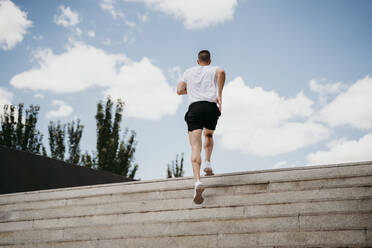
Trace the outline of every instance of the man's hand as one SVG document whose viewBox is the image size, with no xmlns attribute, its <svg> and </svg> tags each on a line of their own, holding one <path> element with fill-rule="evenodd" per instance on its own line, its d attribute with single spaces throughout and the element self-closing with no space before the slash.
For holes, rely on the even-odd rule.
<svg viewBox="0 0 372 248">
<path fill-rule="evenodd" d="M 222 110 L 222 97 L 221 96 L 217 96 L 216 100 L 219 108 L 219 110 L 222 114 L 221 108 Z"/>
<path fill-rule="evenodd" d="M 187 86 L 186 82 L 180 81 L 182 82 L 179 82 L 177 89 L 177 93 L 178 95 L 182 95 L 187 94 Z"/>
</svg>

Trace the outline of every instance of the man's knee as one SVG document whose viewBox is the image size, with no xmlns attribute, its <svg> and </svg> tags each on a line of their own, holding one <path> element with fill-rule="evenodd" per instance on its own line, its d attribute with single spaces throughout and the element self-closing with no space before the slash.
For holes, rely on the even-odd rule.
<svg viewBox="0 0 372 248">
<path fill-rule="evenodd" d="M 191 147 L 192 152 L 196 153 L 200 153 L 201 151 L 201 144 L 197 143 L 198 144 L 192 144 Z"/>
<path fill-rule="evenodd" d="M 213 131 L 204 131 L 204 134 L 205 138 L 213 138 Z"/>
<path fill-rule="evenodd" d="M 207 134 L 205 134 L 204 149 L 205 149 L 209 148 L 213 146 L 213 134 L 211 133 Z"/>
<path fill-rule="evenodd" d="M 201 158 L 200 154 L 193 154 L 191 157 L 191 162 L 194 163 L 201 163 Z"/>
</svg>

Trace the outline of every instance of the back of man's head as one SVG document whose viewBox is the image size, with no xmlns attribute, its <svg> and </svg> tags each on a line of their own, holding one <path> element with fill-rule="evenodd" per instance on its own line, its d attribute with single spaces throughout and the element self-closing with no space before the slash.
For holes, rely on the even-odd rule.
<svg viewBox="0 0 372 248">
<path fill-rule="evenodd" d="M 210 52 L 207 50 L 201 50 L 198 54 L 198 60 L 201 62 L 207 63 L 210 62 L 211 56 L 210 57 Z"/>
</svg>

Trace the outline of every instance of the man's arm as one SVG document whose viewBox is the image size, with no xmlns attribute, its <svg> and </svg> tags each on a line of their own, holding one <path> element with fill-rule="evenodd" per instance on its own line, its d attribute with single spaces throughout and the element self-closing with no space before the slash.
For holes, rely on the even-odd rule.
<svg viewBox="0 0 372 248">
<path fill-rule="evenodd" d="M 219 109 L 221 113 L 222 101 L 222 93 L 225 81 L 226 74 L 225 73 L 224 69 L 220 68 L 219 67 L 216 71 L 217 80 L 218 90 L 217 103 L 219 105 Z"/>
<path fill-rule="evenodd" d="M 177 88 L 177 93 L 178 95 L 182 95 L 187 94 L 187 90 L 186 86 L 187 86 L 186 82 L 182 81 L 180 81 Z"/>
</svg>

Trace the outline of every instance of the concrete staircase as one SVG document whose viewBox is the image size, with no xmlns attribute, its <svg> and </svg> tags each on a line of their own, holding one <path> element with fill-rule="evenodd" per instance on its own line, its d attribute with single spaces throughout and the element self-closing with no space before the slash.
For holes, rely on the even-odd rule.
<svg viewBox="0 0 372 248">
<path fill-rule="evenodd" d="M 200 179 L 207 187 L 204 193 L 205 201 L 200 205 L 196 205 L 192 202 L 193 188 L 193 179 L 189 177 L 184 178 L 129 182 L 48 190 L 0 195 L 0 247 L 40 247 L 67 248 L 78 247 L 101 248 L 136 247 L 372 247 L 372 161 L 336 165 L 316 166 L 222 174 Z"/>
</svg>

